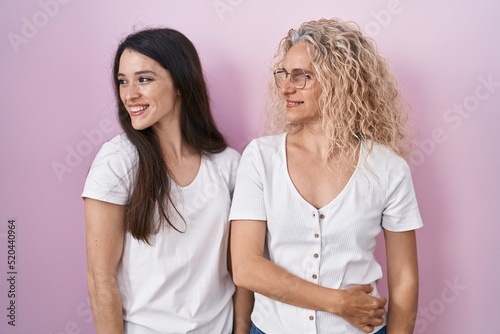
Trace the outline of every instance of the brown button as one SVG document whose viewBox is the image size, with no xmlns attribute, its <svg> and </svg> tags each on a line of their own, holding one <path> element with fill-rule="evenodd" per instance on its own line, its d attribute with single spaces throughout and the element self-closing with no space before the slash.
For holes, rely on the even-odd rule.
<svg viewBox="0 0 500 334">
<path fill-rule="evenodd" d="M 313 274 L 312 277 L 313 279 L 317 279 L 317 275 Z"/>
<path fill-rule="evenodd" d="M 316 217 L 316 213 L 313 213 L 312 216 L 315 217 Z"/>
<path fill-rule="evenodd" d="M 316 252 L 314 255 L 314 258 L 318 258 L 319 256 Z"/>
<path fill-rule="evenodd" d="M 314 316 L 309 316 L 310 321 L 311 320 L 314 320 Z"/>
<path fill-rule="evenodd" d="M 325 215 L 324 214 L 320 214 L 320 218 L 323 219 L 325 218 Z"/>
<path fill-rule="evenodd" d="M 317 232 L 314 236 L 315 238 L 319 238 L 319 234 Z"/>
</svg>

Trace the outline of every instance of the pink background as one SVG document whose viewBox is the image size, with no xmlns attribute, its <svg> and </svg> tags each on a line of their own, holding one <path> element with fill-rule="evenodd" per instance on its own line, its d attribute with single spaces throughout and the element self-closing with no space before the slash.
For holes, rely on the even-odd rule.
<svg viewBox="0 0 500 334">
<path fill-rule="evenodd" d="M 119 40 L 135 28 L 164 25 L 183 31 L 195 44 L 202 59 L 217 121 L 232 146 L 241 151 L 250 140 L 262 133 L 259 128 L 272 57 L 279 41 L 288 30 L 304 21 L 324 17 L 337 17 L 356 21 L 367 34 L 375 38 L 383 55 L 387 57 L 410 107 L 414 125 L 419 132 L 420 149 L 412 158 L 414 181 L 425 226 L 418 233 L 419 256 L 421 280 L 420 306 L 415 333 L 500 333 L 498 322 L 500 291 L 498 266 L 500 227 L 500 151 L 497 130 L 500 123 L 500 4 L 499 0 L 465 1 L 398 0 L 338 1 L 260 0 L 152 1 L 1 0 L 0 5 L 0 48 L 2 121 L 0 127 L 0 333 L 95 334 L 90 314 L 86 282 L 85 229 L 81 191 L 91 161 L 101 144 L 119 131 L 115 117 L 110 75 L 112 56 Z M 8 326 L 7 221 L 16 218 L 16 327 Z"/>
</svg>

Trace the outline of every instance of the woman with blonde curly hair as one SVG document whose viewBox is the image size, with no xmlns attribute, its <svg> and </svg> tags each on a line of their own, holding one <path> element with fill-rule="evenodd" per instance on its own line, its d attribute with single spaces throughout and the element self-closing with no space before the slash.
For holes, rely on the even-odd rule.
<svg viewBox="0 0 500 334">
<path fill-rule="evenodd" d="M 422 224 L 409 167 L 405 160 L 409 147 L 405 127 L 406 117 L 396 82 L 373 42 L 362 34 L 356 24 L 335 19 L 322 19 L 302 24 L 296 31 L 292 29 L 280 43 L 275 62 L 272 112 L 270 123 L 280 134 L 256 139 L 249 144 L 241 158 L 230 216 L 231 224 L 231 247 L 234 284 L 255 292 L 251 333 L 412 333 L 417 312 L 418 276 L 415 228 L 421 228 Z M 385 308 L 386 298 L 380 297 L 376 285 L 383 275 L 381 267 L 375 258 L 376 237 L 383 231 L 385 237 L 389 291 L 387 312 Z"/>
</svg>

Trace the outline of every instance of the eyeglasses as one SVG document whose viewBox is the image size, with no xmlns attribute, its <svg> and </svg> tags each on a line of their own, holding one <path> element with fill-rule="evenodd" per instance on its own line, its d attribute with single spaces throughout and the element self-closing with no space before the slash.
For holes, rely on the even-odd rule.
<svg viewBox="0 0 500 334">
<path fill-rule="evenodd" d="M 280 88 L 282 87 L 288 76 L 290 76 L 290 80 L 293 86 L 297 89 L 302 89 L 305 87 L 307 80 L 311 78 L 311 75 L 307 73 L 302 69 L 297 68 L 291 70 L 290 74 L 284 68 L 278 68 L 273 73 L 276 85 Z"/>
</svg>

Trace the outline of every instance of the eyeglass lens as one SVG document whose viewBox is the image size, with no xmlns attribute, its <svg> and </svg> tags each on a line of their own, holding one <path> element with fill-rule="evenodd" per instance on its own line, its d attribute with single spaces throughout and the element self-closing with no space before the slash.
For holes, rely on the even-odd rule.
<svg viewBox="0 0 500 334">
<path fill-rule="evenodd" d="M 285 71 L 287 70 L 281 69 L 277 70 L 276 70 L 274 74 L 275 80 L 277 87 L 281 88 L 285 81 L 289 74 L 290 76 L 290 80 L 292 84 L 296 89 L 300 89 L 304 88 L 306 84 L 307 74 L 301 69 L 294 69 L 289 73 Z"/>
</svg>

